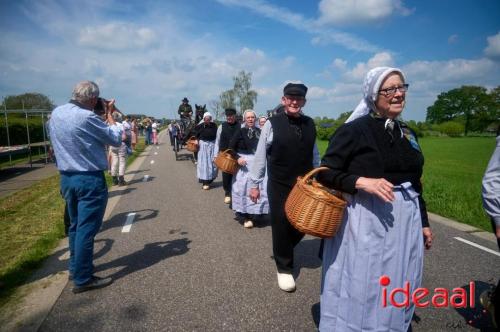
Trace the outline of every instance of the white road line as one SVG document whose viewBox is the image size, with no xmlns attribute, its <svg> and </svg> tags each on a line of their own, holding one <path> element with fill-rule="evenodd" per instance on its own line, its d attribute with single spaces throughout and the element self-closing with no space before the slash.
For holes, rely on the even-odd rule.
<svg viewBox="0 0 500 332">
<path fill-rule="evenodd" d="M 122 233 L 126 233 L 130 232 L 132 226 L 136 213 L 128 213 L 126 221 L 122 229 Z"/>
<path fill-rule="evenodd" d="M 490 253 L 500 257 L 500 253 L 490 249 L 482 246 L 470 241 L 464 239 L 459 237 L 454 237 L 454 239 L 465 243 Z"/>
<path fill-rule="evenodd" d="M 158 152 L 154 152 L 154 155 L 158 155 Z"/>
<path fill-rule="evenodd" d="M 156 161 L 152 160 L 151 159 L 150 164 L 154 164 L 154 162 Z"/>
</svg>

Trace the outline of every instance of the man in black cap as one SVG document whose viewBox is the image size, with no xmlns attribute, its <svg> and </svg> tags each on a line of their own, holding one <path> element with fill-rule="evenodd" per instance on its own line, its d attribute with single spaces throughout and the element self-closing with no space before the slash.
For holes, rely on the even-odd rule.
<svg viewBox="0 0 500 332">
<path fill-rule="evenodd" d="M 293 254 L 294 248 L 304 236 L 289 223 L 284 210 L 285 202 L 298 176 L 303 176 L 315 166 L 319 165 L 320 156 L 315 142 L 316 138 L 315 124 L 311 118 L 302 114 L 302 108 L 306 102 L 307 87 L 303 84 L 289 83 L 284 88 L 281 102 L 284 107 L 284 112 L 271 117 L 263 127 L 255 155 L 254 163 L 250 171 L 250 177 L 251 187 L 249 195 L 251 200 L 255 202 L 259 199 L 260 193 L 257 185 L 263 181 L 267 166 L 268 176 L 268 193 L 272 231 L 273 247 L 273 253 L 277 268 L 278 286 L 284 291 L 291 292 L 295 291 L 295 281 L 292 274 L 293 268 Z"/>
<path fill-rule="evenodd" d="M 226 121 L 221 124 L 218 128 L 217 132 L 215 156 L 220 151 L 228 149 L 230 140 L 234 135 L 236 131 L 240 128 L 240 124 L 236 120 L 236 110 L 232 108 L 227 108 L 229 109 L 225 109 Z M 223 186 L 224 192 L 225 194 L 224 203 L 228 204 L 232 203 L 231 202 L 232 174 L 222 172 Z"/>
<path fill-rule="evenodd" d="M 190 119 L 191 117 L 193 112 L 192 107 L 189 103 L 189 100 L 185 97 L 184 97 L 181 104 L 178 109 L 178 114 L 179 114 L 181 119 Z"/>
</svg>

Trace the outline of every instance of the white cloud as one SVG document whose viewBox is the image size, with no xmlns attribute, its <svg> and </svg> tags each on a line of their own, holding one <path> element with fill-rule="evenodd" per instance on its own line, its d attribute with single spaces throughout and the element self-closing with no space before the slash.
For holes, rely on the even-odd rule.
<svg viewBox="0 0 500 332">
<path fill-rule="evenodd" d="M 336 58 L 326 71 L 333 68 L 339 71 L 341 75 L 334 78 L 332 88 L 324 89 L 318 89 L 315 93 L 315 99 L 325 101 L 333 106 L 337 115 L 341 113 L 353 109 L 362 97 L 362 82 L 367 72 L 375 66 L 397 66 L 404 72 L 410 87 L 407 100 L 407 105 L 404 115 L 404 119 L 411 119 L 424 120 L 426 108 L 434 103 L 438 95 L 442 92 L 465 85 L 476 85 L 488 87 L 498 86 L 500 74 L 500 64 L 487 58 L 475 59 L 452 59 L 445 61 L 429 61 L 419 60 L 398 66 L 391 54 L 387 52 L 379 52 L 365 62 L 360 62 L 350 65 L 346 60 Z M 327 115 L 332 117 L 336 115 Z"/>
<path fill-rule="evenodd" d="M 500 33 L 499 31 L 496 35 L 487 37 L 488 45 L 484 50 L 485 55 L 488 57 L 493 58 L 500 58 Z"/>
<path fill-rule="evenodd" d="M 339 58 L 336 58 L 332 63 L 332 65 L 331 66 L 340 70 L 345 70 L 347 66 L 347 61 Z"/>
<path fill-rule="evenodd" d="M 394 60 L 390 52 L 381 52 L 376 54 L 365 63 L 361 62 L 357 63 L 355 67 L 349 70 L 344 73 L 344 77 L 349 81 L 357 81 L 361 82 L 365 76 L 368 71 L 373 68 L 381 66 L 394 66 Z"/>
<path fill-rule="evenodd" d="M 137 27 L 133 25 L 119 22 L 98 26 L 89 26 L 81 30 L 78 38 L 78 42 L 81 46 L 104 50 L 116 50 L 118 51 L 130 49 L 142 49 L 154 45 L 157 41 L 155 32 L 149 28 L 141 27 Z"/>
<path fill-rule="evenodd" d="M 298 30 L 305 31 L 314 35 L 312 39 L 312 44 L 317 45 L 324 45 L 333 43 L 344 47 L 350 50 L 374 53 L 378 51 L 379 47 L 352 34 L 331 29 L 326 29 L 313 19 L 308 19 L 284 7 L 279 7 L 262 0 L 216 0 L 220 3 L 227 6 L 236 6 L 248 9 L 258 14 L 286 25 Z"/>
<path fill-rule="evenodd" d="M 476 82 L 487 81 L 487 77 L 491 75 L 499 69 L 499 65 L 489 59 L 483 58 L 478 60 L 457 59 L 453 59 L 446 61 L 415 61 L 406 65 L 402 68 L 409 79 L 414 79 L 426 81 L 430 84 L 438 83 L 461 84 L 472 84 Z"/>
<path fill-rule="evenodd" d="M 320 16 L 317 23 L 323 24 L 344 25 L 368 24 L 382 21 L 394 15 L 408 16 L 415 10 L 406 8 L 400 0 L 354 0 L 350 1 L 342 0 L 322 0 L 319 5 Z"/>
</svg>

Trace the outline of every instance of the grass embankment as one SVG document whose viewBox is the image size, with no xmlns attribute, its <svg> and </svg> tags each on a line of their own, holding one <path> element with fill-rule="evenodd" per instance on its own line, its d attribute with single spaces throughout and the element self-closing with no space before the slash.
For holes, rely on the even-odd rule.
<svg viewBox="0 0 500 332">
<path fill-rule="evenodd" d="M 495 138 L 489 137 L 448 138 L 438 137 L 426 137 L 419 140 L 425 159 L 423 182 L 424 188 L 424 195 L 427 205 L 428 211 L 489 231 L 491 230 L 490 222 L 482 207 L 481 194 L 481 181 L 490 158 L 495 146 Z M 328 145 L 328 141 L 318 141 L 318 147 L 322 156 Z"/>
<path fill-rule="evenodd" d="M 21 164 L 29 164 L 29 152 L 24 154 L 12 155 L 12 160 L 9 160 L 8 156 L 0 158 L 0 169 L 7 167 L 10 167 Z M 32 154 L 31 158 L 33 162 L 36 162 L 41 160 L 45 161 L 45 157 L 46 157 L 45 153 L 39 152 L 40 153 L 36 153 Z"/>
<path fill-rule="evenodd" d="M 57 245 L 60 239 L 64 237 L 63 213 L 64 207 L 64 202 L 59 193 L 59 174 L 50 178 L 43 180 L 29 188 L 24 189 L 4 198 L 0 199 L 0 251 L 0 308 L 6 303 L 13 293 L 16 287 L 22 285 L 34 271 L 41 265 L 44 260 Z M 128 165 L 145 149 L 144 141 L 141 137 L 135 151 L 127 160 Z"/>
<path fill-rule="evenodd" d="M 495 137 L 449 138 L 427 137 L 420 140 L 425 159 L 423 182 L 424 188 L 424 196 L 429 211 L 491 232 L 490 221 L 483 209 L 481 195 L 481 182 L 488 163 L 495 147 Z"/>
</svg>

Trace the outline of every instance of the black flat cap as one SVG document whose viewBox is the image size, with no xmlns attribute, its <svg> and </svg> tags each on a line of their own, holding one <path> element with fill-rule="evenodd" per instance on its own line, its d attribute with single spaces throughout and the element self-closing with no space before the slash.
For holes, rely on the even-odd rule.
<svg viewBox="0 0 500 332">
<path fill-rule="evenodd" d="M 283 92 L 283 93 L 286 97 L 286 95 L 293 96 L 300 96 L 305 97 L 308 89 L 304 84 L 299 83 L 289 83 L 284 87 Z"/>
<path fill-rule="evenodd" d="M 182 102 L 189 102 L 189 101 L 185 96 L 182 100 Z"/>
<path fill-rule="evenodd" d="M 225 109 L 225 115 L 227 116 L 234 115 L 236 114 L 236 110 L 232 108 L 227 108 L 229 109 Z"/>
</svg>

